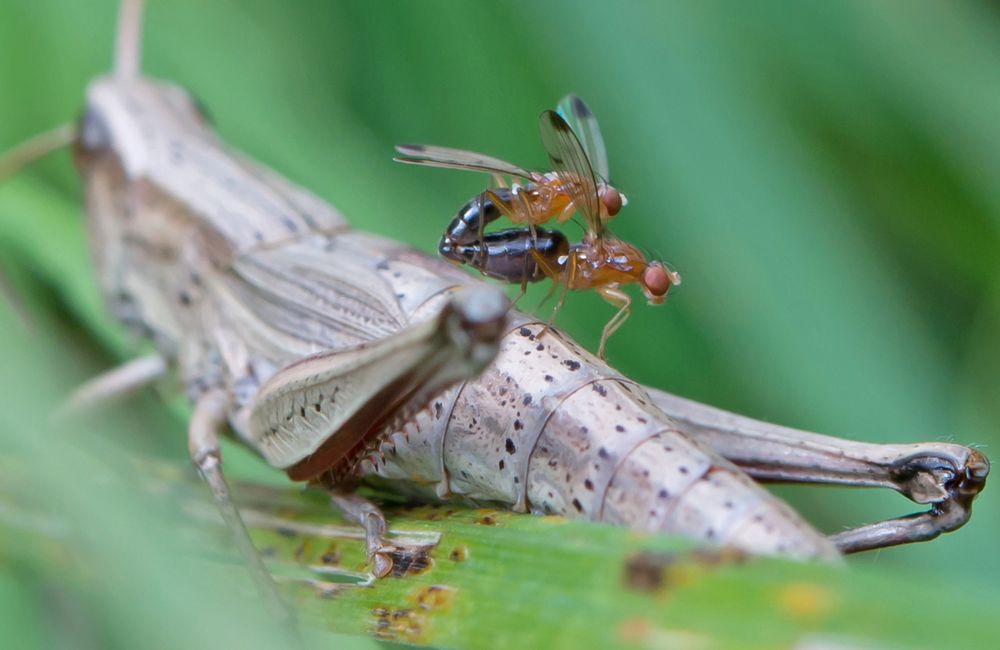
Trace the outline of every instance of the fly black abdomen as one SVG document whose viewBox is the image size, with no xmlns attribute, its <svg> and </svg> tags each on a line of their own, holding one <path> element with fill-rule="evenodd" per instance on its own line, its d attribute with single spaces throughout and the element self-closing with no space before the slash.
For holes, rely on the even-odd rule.
<svg viewBox="0 0 1000 650">
<path fill-rule="evenodd" d="M 537 229 L 535 237 L 527 228 L 514 228 L 484 234 L 482 242 L 445 246 L 442 240 L 441 254 L 448 259 L 475 268 L 488 277 L 516 284 L 541 280 L 546 276 L 539 259 L 544 260 L 552 271 L 560 267 L 560 258 L 568 254 L 569 242 L 560 231 Z"/>
</svg>

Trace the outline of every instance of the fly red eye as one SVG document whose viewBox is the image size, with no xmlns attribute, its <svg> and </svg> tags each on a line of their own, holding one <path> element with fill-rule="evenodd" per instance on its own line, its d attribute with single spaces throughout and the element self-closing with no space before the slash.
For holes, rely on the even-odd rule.
<svg viewBox="0 0 1000 650">
<path fill-rule="evenodd" d="M 607 186 L 604 187 L 600 197 L 604 205 L 609 217 L 613 217 L 619 212 L 623 205 L 623 198 L 621 193 L 617 189 Z"/>
<path fill-rule="evenodd" d="M 670 272 L 663 266 L 659 264 L 654 263 L 647 266 L 643 274 L 643 284 L 653 298 L 661 298 L 666 295 L 672 285 L 678 283 L 680 277 L 675 274 Z"/>
</svg>

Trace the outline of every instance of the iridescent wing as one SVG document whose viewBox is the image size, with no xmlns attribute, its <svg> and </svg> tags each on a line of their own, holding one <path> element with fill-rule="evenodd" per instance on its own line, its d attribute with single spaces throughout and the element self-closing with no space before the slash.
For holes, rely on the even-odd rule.
<svg viewBox="0 0 1000 650">
<path fill-rule="evenodd" d="M 587 222 L 588 234 L 592 237 L 600 236 L 604 229 L 600 211 L 600 203 L 595 176 L 587 155 L 580 141 L 568 123 L 557 113 L 547 109 L 539 116 L 539 126 L 543 146 L 548 154 L 553 167 L 578 210 L 582 212 Z"/>
<path fill-rule="evenodd" d="M 562 118 L 568 123 L 580 141 L 598 178 L 604 181 L 609 180 L 609 169 L 607 153 L 597 120 L 585 102 L 578 96 L 571 94 L 563 98 L 558 104 L 557 111 Z"/>
<path fill-rule="evenodd" d="M 471 170 L 494 174 L 504 174 L 529 180 L 535 180 L 532 172 L 497 158 L 476 152 L 431 145 L 413 144 L 403 144 L 394 147 L 401 156 L 393 158 L 398 162 L 447 168 Z"/>
</svg>

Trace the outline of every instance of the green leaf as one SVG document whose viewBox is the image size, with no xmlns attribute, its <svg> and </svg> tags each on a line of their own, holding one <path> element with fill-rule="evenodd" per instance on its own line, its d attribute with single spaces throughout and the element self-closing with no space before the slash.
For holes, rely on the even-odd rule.
<svg viewBox="0 0 1000 650">
<path fill-rule="evenodd" d="M 395 3 L 247 0 L 239 3 L 149 2 L 144 66 L 151 74 L 189 87 L 208 108 L 225 139 L 336 204 L 356 225 L 430 250 L 450 217 L 482 184 L 475 176 L 406 168 L 390 163 L 394 142 L 424 141 L 485 151 L 531 167 L 543 163 L 534 118 L 568 91 L 580 92 L 601 119 L 615 180 L 631 198 L 614 227 L 624 237 L 660 250 L 685 279 L 664 309 L 638 308 L 608 349 L 615 366 L 638 380 L 757 417 L 872 441 L 951 440 L 993 448 L 1000 440 L 996 387 L 1000 381 L 1000 188 L 996 180 L 1000 80 L 994 72 L 1000 26 L 987 3 L 723 3 L 598 2 Z M 0 303 L 0 481 L 0 647 L 271 647 L 280 643 L 213 519 L 205 491 L 185 468 L 184 407 L 145 395 L 105 418 L 50 432 L 46 416 L 72 385 L 138 350 L 103 310 L 90 271 L 76 178 L 62 152 L 0 187 L 0 268 L 26 305 L 31 334 Z M 371 634 L 445 646 L 557 645 L 674 647 L 933 647 L 987 644 L 998 636 L 991 606 L 998 601 L 1000 513 L 987 490 L 967 527 L 930 544 L 857 557 L 844 569 L 766 561 L 704 563 L 677 542 L 603 527 L 494 513 L 496 527 L 477 523 L 483 513 L 393 509 L 393 528 L 441 532 L 429 572 L 325 592 L 310 582 L 355 579 L 309 566 L 329 540 L 311 533 L 287 537 L 266 526 L 253 527 L 317 646 L 371 646 Z M 0 149 L 78 116 L 87 81 L 110 67 L 116 1 L 14 0 L 0 6 Z M 250 505 L 292 523 L 339 521 L 315 495 L 300 495 L 244 449 L 232 444 L 224 450 L 229 473 L 271 489 L 237 488 Z M 828 531 L 910 509 L 895 495 L 783 489 L 809 518 Z M 573 295 L 558 323 L 589 345 L 595 343 L 609 308 L 593 296 Z M 361 555 L 357 539 L 339 547 L 338 572 L 357 574 Z M 418 599 L 431 585 L 449 586 L 425 610 Z M 453 563 L 450 552 L 464 544 L 469 558 Z M 294 555 L 310 539 L 308 563 Z"/>
</svg>

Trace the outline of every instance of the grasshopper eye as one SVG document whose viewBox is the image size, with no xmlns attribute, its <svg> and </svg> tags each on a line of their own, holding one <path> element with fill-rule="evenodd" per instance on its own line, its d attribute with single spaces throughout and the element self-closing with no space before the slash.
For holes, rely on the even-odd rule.
<svg viewBox="0 0 1000 650">
<path fill-rule="evenodd" d="M 95 152 L 107 149 L 111 146 L 111 135 L 107 125 L 100 113 L 91 107 L 87 107 L 80 118 L 78 131 L 79 135 L 78 143 L 83 150 L 89 152 Z"/>
</svg>

